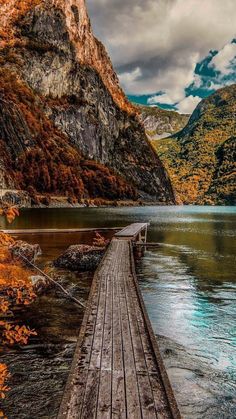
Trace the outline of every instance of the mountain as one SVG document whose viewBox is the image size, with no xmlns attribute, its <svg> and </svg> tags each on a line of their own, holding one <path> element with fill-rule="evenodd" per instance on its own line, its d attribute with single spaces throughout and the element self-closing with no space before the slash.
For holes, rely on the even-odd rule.
<svg viewBox="0 0 236 419">
<path fill-rule="evenodd" d="M 235 148 L 236 128 L 236 84 L 233 84 L 217 91 L 213 94 L 199 103 L 192 115 L 188 123 L 184 129 L 171 137 L 152 142 L 158 154 L 169 173 L 179 199 L 185 204 L 209 204 L 232 205 L 236 204 L 236 152 Z"/>
<path fill-rule="evenodd" d="M 140 113 L 140 117 L 141 121 L 144 125 L 146 133 L 150 140 L 157 140 L 171 135 L 178 132 L 185 127 L 189 119 L 190 115 L 183 114 L 179 114 L 178 112 L 166 110 L 160 108 L 156 106 L 151 107 L 149 106 L 139 106 L 138 109 Z"/>
<path fill-rule="evenodd" d="M 141 124 L 137 118 L 135 108 L 128 101 L 119 85 L 118 79 L 103 45 L 94 37 L 84 0 L 12 0 L 8 2 L 0 0 L 0 171 L 1 188 L 28 190 L 32 194 L 68 195 L 80 199 L 84 197 L 100 197 L 112 199 L 133 199 L 137 197 L 154 200 L 160 203 L 175 203 L 175 198 L 169 178 L 162 164 L 150 145 Z"/>
</svg>

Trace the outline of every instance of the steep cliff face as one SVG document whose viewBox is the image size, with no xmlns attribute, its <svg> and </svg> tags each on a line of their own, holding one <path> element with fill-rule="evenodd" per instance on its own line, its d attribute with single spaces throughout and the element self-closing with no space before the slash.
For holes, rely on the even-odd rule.
<svg viewBox="0 0 236 419">
<path fill-rule="evenodd" d="M 185 128 L 174 136 L 153 142 L 159 155 L 169 172 L 177 192 L 183 203 L 190 204 L 227 204 L 236 202 L 236 181 L 235 146 L 236 124 L 235 116 L 236 110 L 236 86 L 235 84 L 219 90 L 215 93 L 202 101 L 198 105 Z"/>
<path fill-rule="evenodd" d="M 70 40 L 74 47 L 76 57 L 80 64 L 91 66 L 98 71 L 103 82 L 108 89 L 114 100 L 121 108 L 130 112 L 134 112 L 134 107 L 127 99 L 119 84 L 118 78 L 114 70 L 110 59 L 103 45 L 94 36 L 91 26 L 90 20 L 87 11 L 85 0 L 9 0 L 7 3 L 6 0 L 0 0 L 1 13 L 0 20 L 0 44 L 7 46 L 24 42 L 22 35 L 18 30 L 18 24 L 25 15 L 35 7 L 47 9 L 49 11 L 54 6 L 55 10 L 59 10 L 63 13 L 65 26 Z"/>
<path fill-rule="evenodd" d="M 190 116 L 185 114 L 179 114 L 178 112 L 166 110 L 160 108 L 156 106 L 152 107 L 144 106 L 139 106 L 138 109 L 140 113 L 140 118 L 144 126 L 146 133 L 150 140 L 156 140 L 167 137 L 174 134 L 183 129 L 186 125 L 188 121 Z"/>
<path fill-rule="evenodd" d="M 71 146 L 66 135 L 57 129 L 51 120 L 46 116 L 42 99 L 37 95 L 21 80 L 16 79 L 15 74 L 5 70 L 0 70 L 0 129 L 2 166 L 4 173 L 2 186 L 12 189 L 28 190 L 33 197 L 37 192 L 52 194 L 67 195 L 79 199 L 86 197 L 98 197 L 114 199 L 136 198 L 135 189 L 123 179 L 102 165 L 90 160 L 85 160 L 79 151 Z"/>
<path fill-rule="evenodd" d="M 35 113 L 39 121 L 43 118 L 51 123 L 50 138 L 53 138 L 53 129 L 56 137 L 60 136 L 61 146 L 70 147 L 75 155 L 79 154 L 79 161 L 73 162 L 73 168 L 78 164 L 81 170 L 80 160 L 84 158 L 98 162 L 125 180 L 126 184 L 139 191 L 140 196 L 168 203 L 174 202 L 174 196 L 168 176 L 155 153 L 149 145 L 142 127 L 134 114 L 130 114 L 131 109 L 119 85 L 111 63 L 103 47 L 93 36 L 84 1 L 80 0 L 55 0 L 11 1 L 11 7 L 2 6 L 0 1 L 1 9 L 1 19 L 5 32 L 1 34 L 2 38 L 0 60 L 2 68 L 2 90 L 6 84 L 6 74 L 13 80 L 17 80 L 29 90 L 32 99 L 37 105 Z M 24 160 L 27 167 L 29 151 L 34 147 L 31 139 L 35 136 L 28 120 L 28 128 L 21 129 L 23 133 L 30 127 L 31 131 L 26 144 L 22 138 L 25 134 L 18 134 L 23 142 L 23 146 L 18 145 L 17 151 L 8 151 L 8 162 L 12 159 Z M 8 94 L 5 89 L 5 101 L 12 101 L 10 90 L 14 83 L 8 82 Z M 30 108 L 29 102 L 22 112 L 21 116 L 24 121 Z M 12 143 L 11 135 L 5 135 L 5 143 Z M 38 148 L 42 147 L 41 139 L 37 143 Z M 46 166 L 48 156 L 44 159 Z M 53 145 L 47 146 L 52 150 Z M 53 144 L 58 144 L 56 139 Z"/>
</svg>

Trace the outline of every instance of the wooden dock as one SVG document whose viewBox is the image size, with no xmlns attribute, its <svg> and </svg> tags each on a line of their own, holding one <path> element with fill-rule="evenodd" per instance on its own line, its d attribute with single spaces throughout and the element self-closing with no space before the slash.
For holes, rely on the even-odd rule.
<svg viewBox="0 0 236 419">
<path fill-rule="evenodd" d="M 57 229 L 59 228 L 51 229 L 8 229 L 0 230 L 2 232 L 6 234 L 14 234 L 18 235 L 33 234 L 68 234 L 73 233 L 94 232 L 98 232 L 117 231 L 122 229 L 118 227 L 105 227 L 101 228 L 97 227 L 99 228 L 77 228 Z"/>
<path fill-rule="evenodd" d="M 147 224 L 133 224 L 115 235 L 98 269 L 95 274 L 68 380 L 57 419 L 106 419 L 110 418 L 133 419 L 159 419 L 180 418 L 180 414 L 161 358 L 156 339 L 151 326 L 143 301 L 136 277 L 134 265 L 132 241 L 146 238 Z"/>
</svg>

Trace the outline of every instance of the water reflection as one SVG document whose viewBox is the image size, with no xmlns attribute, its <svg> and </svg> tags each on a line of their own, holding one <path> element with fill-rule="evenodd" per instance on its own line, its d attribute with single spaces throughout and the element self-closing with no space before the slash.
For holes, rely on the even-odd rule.
<svg viewBox="0 0 236 419">
<path fill-rule="evenodd" d="M 14 222 L 11 228 L 69 228 L 123 226 L 136 221 L 151 222 L 148 240 L 160 243 L 159 248 L 149 248 L 144 257 L 138 264 L 138 272 L 144 298 L 154 329 L 159 338 L 160 345 L 171 380 L 184 418 L 231 419 L 236 417 L 236 366 L 235 353 L 236 341 L 235 330 L 236 308 L 236 266 L 235 262 L 236 248 L 236 209 L 231 207 L 138 207 L 136 208 L 30 210 L 24 211 L 19 219 Z M 52 238 L 33 238 L 41 241 L 49 259 L 56 254 L 67 241 L 66 234 L 57 239 Z M 85 237 L 89 239 L 87 232 Z"/>
</svg>

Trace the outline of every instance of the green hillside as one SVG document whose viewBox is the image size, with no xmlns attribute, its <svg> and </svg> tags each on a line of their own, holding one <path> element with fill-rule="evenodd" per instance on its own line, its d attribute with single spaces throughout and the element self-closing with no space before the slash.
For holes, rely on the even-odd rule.
<svg viewBox="0 0 236 419">
<path fill-rule="evenodd" d="M 174 187 L 177 193 L 179 200 L 185 204 L 235 204 L 236 200 L 236 177 L 235 154 L 236 120 L 236 84 L 235 84 L 219 90 L 209 97 L 201 101 L 193 113 L 188 123 L 184 129 L 171 137 L 154 141 L 152 142 L 158 154 L 169 173 Z"/>
</svg>

